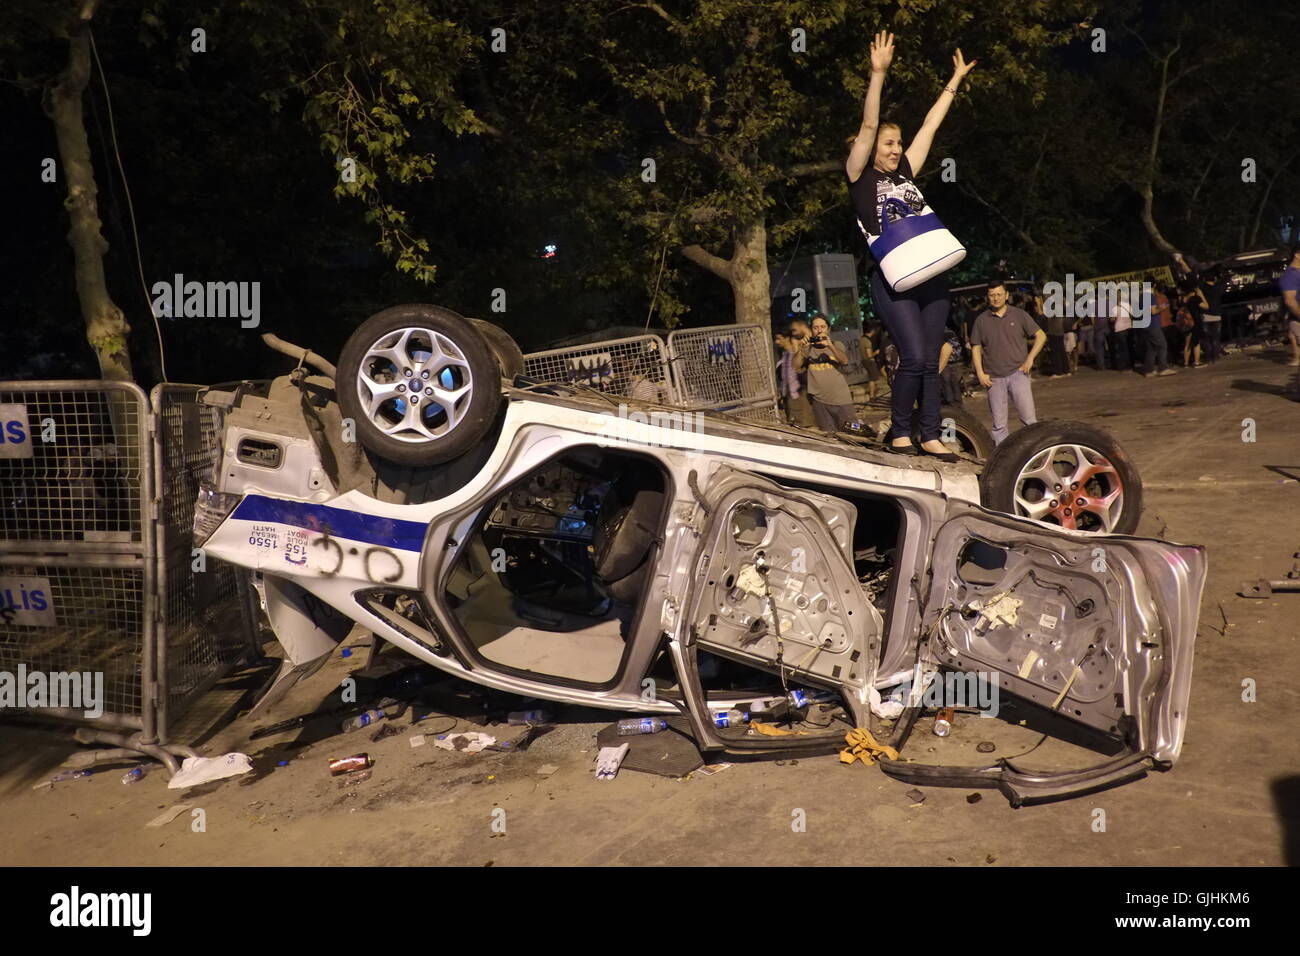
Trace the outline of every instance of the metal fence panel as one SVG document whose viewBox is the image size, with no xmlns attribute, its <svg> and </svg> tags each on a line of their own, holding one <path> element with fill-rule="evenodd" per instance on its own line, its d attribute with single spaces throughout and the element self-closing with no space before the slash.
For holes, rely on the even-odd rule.
<svg viewBox="0 0 1300 956">
<path fill-rule="evenodd" d="M 0 383 L 0 551 L 83 551 L 137 553 L 145 549 L 148 460 L 147 408 L 142 390 L 130 383 L 65 381 L 40 383 Z"/>
<path fill-rule="evenodd" d="M 674 331 L 668 335 L 667 345 L 674 387 L 680 404 L 695 408 L 707 408 L 747 420 L 761 422 L 779 421 L 773 360 L 763 327 L 758 325 L 724 325 L 705 328 Z"/>
<path fill-rule="evenodd" d="M 152 696 L 154 569 L 148 558 L 153 539 L 147 513 L 152 494 L 147 398 L 134 383 L 56 381 L 0 383 L 0 526 L 0 671 L 104 674 L 103 714 L 96 719 L 31 710 L 33 716 L 69 718 L 99 726 L 138 728 L 150 740 L 154 730 Z"/>
<path fill-rule="evenodd" d="M 22 666 L 29 673 L 103 673 L 103 708 L 109 724 L 143 727 L 145 692 L 142 670 L 146 647 L 146 568 L 128 556 L 105 556 L 108 564 L 91 566 L 9 555 L 0 558 L 0 594 L 15 580 L 30 582 L 28 592 L 42 593 L 50 615 L 42 621 L 41 615 L 14 615 L 6 624 L 0 610 L 0 670 L 15 675 Z"/>
<path fill-rule="evenodd" d="M 676 401 L 672 389 L 664 343 L 658 336 L 648 334 L 532 353 L 525 355 L 524 373 L 527 377 L 544 381 L 584 385 L 609 393 L 648 401 L 672 404 Z"/>
<path fill-rule="evenodd" d="M 220 460 L 220 410 L 199 402 L 199 386 L 164 384 L 154 388 L 150 399 L 156 416 L 155 463 L 158 490 L 155 557 L 160 598 L 158 610 L 157 669 L 160 676 L 159 735 L 165 742 L 168 729 L 195 700 L 229 672 L 245 651 L 255 646 L 257 619 L 252 605 L 253 595 L 246 571 L 206 555 L 196 571 L 192 540 L 193 513 L 201 478 L 211 477 Z"/>
</svg>

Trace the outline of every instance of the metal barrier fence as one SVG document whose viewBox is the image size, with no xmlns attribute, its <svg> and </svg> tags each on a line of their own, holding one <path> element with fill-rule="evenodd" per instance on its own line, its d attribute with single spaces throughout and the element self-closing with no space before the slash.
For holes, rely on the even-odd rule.
<svg viewBox="0 0 1300 956">
<path fill-rule="evenodd" d="M 0 446 L 0 606 L 0 671 L 104 674 L 103 714 L 87 723 L 113 728 L 139 730 L 150 743 L 155 737 L 152 675 L 144 672 L 152 660 L 154 569 L 150 560 L 152 473 L 149 463 L 149 416 L 146 395 L 131 383 L 58 382 L 0 384 L 0 427 L 6 439 Z"/>
<path fill-rule="evenodd" d="M 155 552 L 158 604 L 157 670 L 161 677 L 158 704 L 158 734 L 165 741 L 172 722 L 217 681 L 249 650 L 254 651 L 258 620 L 256 600 L 247 573 L 223 561 L 193 555 L 192 523 L 200 479 L 213 477 L 219 462 L 221 431 L 219 409 L 199 403 L 199 387 L 167 383 L 156 386 L 150 396 L 156 424 L 154 447 L 157 495 Z"/>
<path fill-rule="evenodd" d="M 58 381 L 0 383 L 0 648 L 0 672 L 103 675 L 102 713 L 93 717 L 72 708 L 26 708 L 26 716 L 76 722 L 84 727 L 134 732 L 130 738 L 104 731 L 78 731 L 78 740 L 119 743 L 128 750 L 154 755 L 175 769 L 175 755 L 189 748 L 167 746 L 167 723 L 228 670 L 256 633 L 248 583 L 229 566 L 209 566 L 206 575 L 192 574 L 189 535 L 199 473 L 212 467 L 218 441 L 211 410 L 197 405 L 197 386 L 159 386 L 150 401 L 134 383 Z"/>
<path fill-rule="evenodd" d="M 718 411 L 751 421 L 779 421 L 773 360 L 761 325 L 724 325 L 669 333 L 666 341 L 650 334 L 526 354 L 524 374 L 533 379 L 587 385 L 615 395 L 694 409 Z"/>
<path fill-rule="evenodd" d="M 662 401 L 673 393 L 664 342 L 657 336 L 648 334 L 526 354 L 523 373 L 528 377 L 544 381 L 584 385 L 613 394 L 653 401 Z"/>
<path fill-rule="evenodd" d="M 764 422 L 779 421 L 773 358 L 763 327 L 758 325 L 731 325 L 676 331 L 669 334 L 667 344 L 678 403 L 691 407 L 712 409 L 746 420 Z"/>
</svg>

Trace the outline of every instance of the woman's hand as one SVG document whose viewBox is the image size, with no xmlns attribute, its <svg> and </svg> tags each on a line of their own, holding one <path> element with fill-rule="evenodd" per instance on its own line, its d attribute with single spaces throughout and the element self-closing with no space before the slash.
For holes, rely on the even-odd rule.
<svg viewBox="0 0 1300 956">
<path fill-rule="evenodd" d="M 882 30 L 874 38 L 871 45 L 871 63 L 873 72 L 886 73 L 892 61 L 894 50 L 894 35 Z"/>
<path fill-rule="evenodd" d="M 960 48 L 957 48 L 953 55 L 953 62 L 954 70 L 953 79 L 959 81 L 964 78 L 976 64 L 978 60 L 972 60 L 968 63 L 964 59 Z"/>
</svg>

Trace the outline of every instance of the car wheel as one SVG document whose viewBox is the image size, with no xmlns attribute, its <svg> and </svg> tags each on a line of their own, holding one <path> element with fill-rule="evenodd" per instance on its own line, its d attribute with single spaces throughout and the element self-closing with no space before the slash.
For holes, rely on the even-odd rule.
<svg viewBox="0 0 1300 956">
<path fill-rule="evenodd" d="M 1142 488 L 1138 472 L 1127 454 L 1109 433 L 1084 423 L 1068 422 L 1041 422 L 1023 427 L 1001 443 L 989 457 L 981 478 L 981 496 L 985 506 L 1010 514 L 1024 516 L 1069 529 L 1103 533 L 1131 534 L 1136 530 L 1142 509 Z"/>
<path fill-rule="evenodd" d="M 494 323 L 480 319 L 469 319 L 488 343 L 496 357 L 503 378 L 512 381 L 524 372 L 524 359 L 522 351 L 511 335 Z"/>
<path fill-rule="evenodd" d="M 368 451 L 404 467 L 440 464 L 460 456 L 482 440 L 492 426 L 502 402 L 500 367 L 492 349 L 473 322 L 447 309 L 429 305 L 403 305 L 387 309 L 365 320 L 349 338 L 341 353 L 336 384 L 341 413 L 355 423 L 357 439 Z"/>
<path fill-rule="evenodd" d="M 941 410 L 941 441 L 955 453 L 966 454 L 983 461 L 988 459 L 993 453 L 995 447 L 990 431 L 973 415 L 954 407 L 944 406 Z M 915 410 L 913 416 L 912 429 L 914 442 L 919 446 L 921 441 L 919 426 L 919 410 Z"/>
</svg>

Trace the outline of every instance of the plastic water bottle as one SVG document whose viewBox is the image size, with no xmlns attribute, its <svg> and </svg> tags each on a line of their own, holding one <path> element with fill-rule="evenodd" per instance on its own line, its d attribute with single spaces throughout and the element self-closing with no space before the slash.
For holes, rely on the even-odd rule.
<svg viewBox="0 0 1300 956">
<path fill-rule="evenodd" d="M 830 691 L 817 691 L 797 688 L 789 692 L 788 699 L 792 708 L 798 710 L 808 707 L 813 703 L 834 700 L 836 695 Z"/>
<path fill-rule="evenodd" d="M 122 785 L 128 785 L 133 784 L 144 778 L 146 771 L 144 767 L 136 767 L 126 772 L 121 779 Z"/>
<path fill-rule="evenodd" d="M 666 720 L 660 718 L 643 717 L 645 718 L 631 718 L 620 720 L 617 729 L 618 735 L 623 736 L 657 733 L 667 728 Z"/>
<path fill-rule="evenodd" d="M 372 709 L 347 720 L 342 723 L 342 730 L 345 732 L 351 732 L 376 723 L 385 717 L 383 710 L 377 709 Z"/>
<path fill-rule="evenodd" d="M 50 782 L 60 782 L 75 779 L 89 777 L 93 771 L 90 769 L 84 769 L 80 770 L 68 770 L 62 771 L 52 776 Z"/>
<path fill-rule="evenodd" d="M 724 712 L 714 712 L 713 719 L 716 727 L 721 728 L 733 727 L 748 722 L 750 718 L 750 714 L 735 709 L 731 709 Z"/>
<path fill-rule="evenodd" d="M 551 722 L 552 716 L 549 711 L 539 709 L 535 710 L 508 712 L 507 723 L 513 725 L 544 724 Z"/>
<path fill-rule="evenodd" d="M 753 701 L 749 704 L 749 711 L 752 717 L 777 717 L 790 705 L 787 697 L 771 697 Z"/>
</svg>

